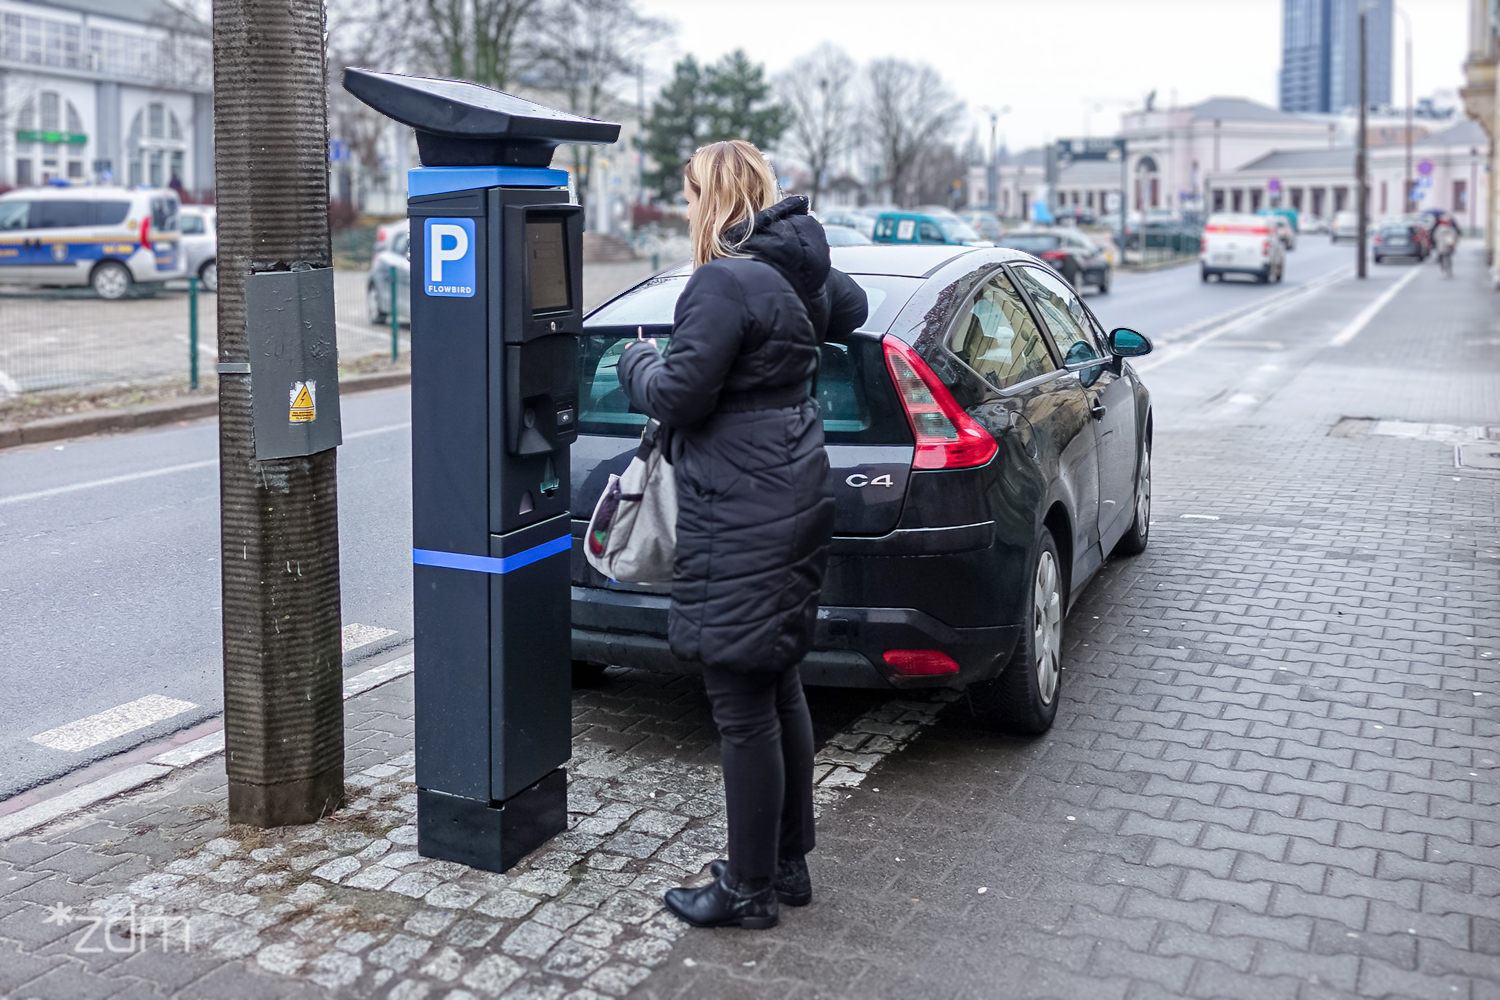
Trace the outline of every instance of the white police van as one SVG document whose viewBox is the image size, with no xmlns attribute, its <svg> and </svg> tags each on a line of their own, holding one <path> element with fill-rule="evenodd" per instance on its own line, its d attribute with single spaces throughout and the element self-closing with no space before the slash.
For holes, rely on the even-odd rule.
<svg viewBox="0 0 1500 1000">
<path fill-rule="evenodd" d="M 91 286 L 102 299 L 122 299 L 136 283 L 152 284 L 186 276 L 179 231 L 179 200 L 172 190 L 52 186 L 13 190 L 0 196 L 0 283 L 52 286 Z"/>
</svg>

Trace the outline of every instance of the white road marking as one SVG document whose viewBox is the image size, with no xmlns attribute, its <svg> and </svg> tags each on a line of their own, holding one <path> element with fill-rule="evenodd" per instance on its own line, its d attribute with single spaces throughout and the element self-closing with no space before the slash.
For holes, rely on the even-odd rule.
<svg viewBox="0 0 1500 1000">
<path fill-rule="evenodd" d="M 77 752 L 84 750 L 180 714 L 196 707 L 195 703 L 166 697 L 161 695 L 150 695 L 33 736 L 30 740 L 43 746 L 62 751 Z"/>
<path fill-rule="evenodd" d="M 1182 519 L 1192 519 L 1211 520 L 1215 521 L 1220 519 L 1220 517 L 1216 515 L 1190 514 L 1183 514 L 1179 516 Z"/>
<path fill-rule="evenodd" d="M 98 488 L 199 469 L 218 466 L 217 458 L 147 470 L 25 493 L 0 497 L 0 506 L 37 500 L 84 490 Z M 397 424 L 345 434 L 345 442 L 371 436 L 410 428 L 410 421 Z"/>
<path fill-rule="evenodd" d="M 217 466 L 217 459 L 213 459 L 176 465 L 126 474 L 14 495 L 0 497 L 0 506 L 43 499 L 79 491 L 110 486 L 193 470 Z"/>
<path fill-rule="evenodd" d="M 1225 335 L 1245 327 L 1302 298 L 1313 294 L 1349 276 L 1348 272 L 1341 268 L 1278 294 L 1263 304 L 1247 312 L 1232 310 L 1164 337 L 1162 350 L 1139 363 L 1132 362 L 1132 367 L 1139 373 L 1144 373 L 1191 354 L 1201 347 Z M 1194 339 L 1186 338 L 1202 333 Z"/>
<path fill-rule="evenodd" d="M 342 648 L 345 653 L 392 635 L 396 634 L 396 630 L 354 623 L 342 626 Z"/>
<path fill-rule="evenodd" d="M 1422 272 L 1420 268 L 1413 268 L 1362 311 L 1346 326 L 1329 341 L 1329 346 L 1342 346 L 1353 340 L 1394 297 L 1409 283 Z"/>
</svg>

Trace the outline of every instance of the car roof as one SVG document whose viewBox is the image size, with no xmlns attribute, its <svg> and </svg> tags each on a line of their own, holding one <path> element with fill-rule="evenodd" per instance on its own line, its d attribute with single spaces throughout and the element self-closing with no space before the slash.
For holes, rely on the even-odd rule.
<svg viewBox="0 0 1500 1000">
<path fill-rule="evenodd" d="M 170 189 L 128 188 L 120 186 L 50 186 L 15 189 L 0 195 L 0 200 L 25 200 L 29 201 L 59 199 L 64 200 L 96 200 L 130 198 L 141 194 L 154 195 L 167 194 L 176 195 Z"/>
</svg>

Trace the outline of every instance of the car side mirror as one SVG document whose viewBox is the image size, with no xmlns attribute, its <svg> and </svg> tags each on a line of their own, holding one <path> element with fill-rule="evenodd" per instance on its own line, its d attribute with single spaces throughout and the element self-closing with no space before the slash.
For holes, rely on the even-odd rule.
<svg viewBox="0 0 1500 1000">
<path fill-rule="evenodd" d="M 1153 346 L 1147 337 L 1133 330 L 1126 328 L 1117 328 L 1108 334 L 1108 342 L 1111 352 L 1118 357 L 1137 357 L 1146 355 L 1152 352 Z"/>
</svg>

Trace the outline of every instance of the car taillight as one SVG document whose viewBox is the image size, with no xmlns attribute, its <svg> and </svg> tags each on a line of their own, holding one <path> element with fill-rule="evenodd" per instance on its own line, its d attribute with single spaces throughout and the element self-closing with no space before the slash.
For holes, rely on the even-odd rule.
<svg viewBox="0 0 1500 1000">
<path fill-rule="evenodd" d="M 1263 241 L 1261 251 L 1263 256 L 1268 255 L 1270 243 L 1268 239 L 1267 241 Z"/>
<path fill-rule="evenodd" d="M 153 248 L 150 236 L 150 216 L 142 219 L 140 230 L 140 242 L 145 249 L 151 250 Z"/>
<path fill-rule="evenodd" d="M 944 653 L 934 650 L 888 650 L 883 655 L 884 660 L 899 674 L 907 676 L 925 676 L 958 673 L 960 668 L 956 661 Z"/>
<path fill-rule="evenodd" d="M 1041 259 L 1051 261 L 1062 260 L 1066 258 L 1067 254 L 1062 251 L 1053 250 L 1051 251 L 1045 251 L 1040 254 Z"/>
<path fill-rule="evenodd" d="M 1382 243 L 1382 237 L 1378 234 L 1376 234 L 1373 239 L 1373 242 L 1378 245 Z"/>
<path fill-rule="evenodd" d="M 887 366 L 916 439 L 912 468 L 918 470 L 959 469 L 981 466 L 989 462 L 998 451 L 998 445 L 992 436 L 960 407 L 930 367 L 907 344 L 888 335 L 883 342 Z"/>
</svg>

